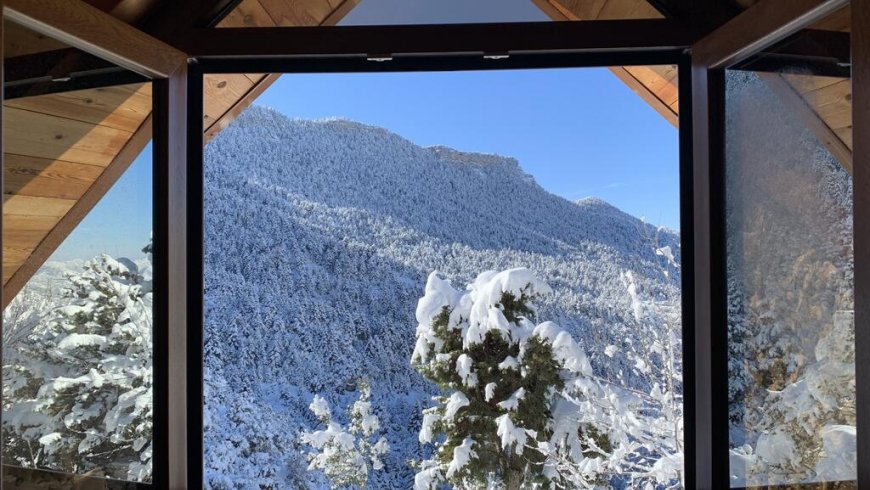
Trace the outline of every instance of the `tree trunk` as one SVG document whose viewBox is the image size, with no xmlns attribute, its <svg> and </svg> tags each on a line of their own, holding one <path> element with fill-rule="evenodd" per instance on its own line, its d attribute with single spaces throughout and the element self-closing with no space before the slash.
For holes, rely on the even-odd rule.
<svg viewBox="0 0 870 490">
<path fill-rule="evenodd" d="M 523 478 L 523 475 L 521 471 L 508 471 L 508 478 L 505 484 L 505 490 L 520 490 Z"/>
</svg>

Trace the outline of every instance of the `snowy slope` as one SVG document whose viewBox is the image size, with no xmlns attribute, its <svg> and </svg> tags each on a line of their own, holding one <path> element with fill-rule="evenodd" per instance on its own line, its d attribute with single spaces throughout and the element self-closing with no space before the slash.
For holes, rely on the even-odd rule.
<svg viewBox="0 0 870 490">
<path fill-rule="evenodd" d="M 412 369 L 409 362 L 414 343 L 414 311 L 429 272 L 438 269 L 459 286 L 485 270 L 528 266 L 555 291 L 540 307 L 537 319 L 556 321 L 582 342 L 598 375 L 647 393 L 661 370 L 637 362 L 665 336 L 664 325 L 677 310 L 679 273 L 655 248 L 669 246 L 679 262 L 679 236 L 650 226 L 595 198 L 574 203 L 544 191 L 512 158 L 465 153 L 441 147 L 423 148 L 385 130 L 345 120 L 295 121 L 271 110 L 253 106 L 206 147 L 206 323 L 206 476 L 211 488 L 322 488 L 327 481 L 307 469 L 298 434 L 318 424 L 307 407 L 318 393 L 340 412 L 356 399 L 356 380 L 363 375 L 371 381 L 373 410 L 380 418 L 392 451 L 384 458 L 386 467 L 370 478 L 372 488 L 410 488 L 414 471 L 406 462 L 424 455 L 417 439 L 423 409 L 437 390 Z M 662 306 L 635 317 L 637 295 Z"/>
</svg>

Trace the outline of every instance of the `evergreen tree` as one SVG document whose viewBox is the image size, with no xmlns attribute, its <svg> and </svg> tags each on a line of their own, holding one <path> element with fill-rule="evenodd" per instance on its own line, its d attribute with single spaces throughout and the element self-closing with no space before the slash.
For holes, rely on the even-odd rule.
<svg viewBox="0 0 870 490">
<path fill-rule="evenodd" d="M 458 488 L 537 488 L 554 486 L 565 476 L 558 473 L 555 459 L 566 455 L 597 460 L 596 449 L 609 446 L 608 436 L 593 425 L 580 423 L 573 416 L 575 410 L 564 409 L 568 386 L 576 386 L 576 380 L 591 377 L 592 370 L 585 355 L 568 333 L 550 321 L 535 325 L 530 319 L 534 312 L 532 300 L 551 291 L 527 269 L 512 269 L 500 273 L 490 272 L 481 273 L 465 292 L 455 290 L 436 273 L 431 274 L 417 309 L 417 341 L 411 363 L 428 379 L 438 384 L 444 394 L 436 398 L 437 404 L 425 410 L 419 438 L 421 442 L 436 444 L 434 457 L 419 463 L 420 470 L 415 479 L 415 489 L 435 489 L 441 481 Z"/>
<path fill-rule="evenodd" d="M 4 448 L 6 460 L 24 466 L 45 468 L 67 472 L 94 472 L 111 477 L 144 481 L 150 480 L 152 435 L 152 286 L 149 267 L 141 271 L 133 261 L 101 255 L 86 264 L 81 272 L 69 274 L 62 306 L 45 317 L 26 338 L 16 344 L 4 367 Z M 144 250 L 150 259 L 150 244 Z"/>
<path fill-rule="evenodd" d="M 322 397 L 316 394 L 309 408 L 327 429 L 310 432 L 303 432 L 301 436 L 302 442 L 309 445 L 311 449 L 308 455 L 310 463 L 308 470 L 321 470 L 330 479 L 333 488 L 353 487 L 358 488 L 366 488 L 370 470 L 381 470 L 384 466 L 381 458 L 389 449 L 389 445 L 384 437 L 376 438 L 380 427 L 380 420 L 371 410 L 371 391 L 368 381 L 360 380 L 358 386 L 360 397 L 348 410 L 350 421 L 346 430 L 334 419 L 328 404 Z"/>
</svg>

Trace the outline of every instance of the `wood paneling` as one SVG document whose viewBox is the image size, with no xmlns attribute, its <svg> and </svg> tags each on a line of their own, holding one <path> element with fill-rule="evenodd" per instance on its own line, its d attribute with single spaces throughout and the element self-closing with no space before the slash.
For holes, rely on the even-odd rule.
<svg viewBox="0 0 870 490">
<path fill-rule="evenodd" d="M 661 14 L 645 0 L 531 0 L 555 20 L 567 20 L 555 18 L 555 12 L 568 20 L 614 20 L 619 19 L 662 18 Z"/>
<path fill-rule="evenodd" d="M 243 98 L 252 88 L 256 83 L 243 74 L 221 74 L 219 75 L 208 75 L 204 77 L 204 124 L 209 127 L 221 120 L 223 115 L 237 102 Z M 225 127 L 230 121 L 221 121 L 219 128 Z"/>
<path fill-rule="evenodd" d="M 11 298 L 21 285 L 12 284 L 9 278 L 22 277 L 18 272 L 22 265 L 27 265 L 24 270 L 35 270 L 61 242 L 48 240 L 55 228 L 70 229 L 68 223 L 81 219 L 85 214 L 76 215 L 75 210 L 81 208 L 80 201 L 97 188 L 101 180 L 113 175 L 110 167 L 118 165 L 119 155 L 125 155 L 132 161 L 147 141 L 136 136 L 149 116 L 151 103 L 150 84 L 136 84 L 105 89 L 94 89 L 10 100 L 4 105 L 5 147 L 3 172 L 4 180 L 4 279 L 7 293 L 6 298 Z M 134 154 L 128 149 L 132 146 L 139 148 Z M 19 260 L 26 250 L 26 260 Z"/>
<path fill-rule="evenodd" d="M 274 22 L 267 11 L 258 0 L 243 0 L 239 5 L 218 24 L 218 27 L 251 27 L 274 26 Z"/>
<path fill-rule="evenodd" d="M 218 27 L 256 27 L 336 25 L 360 0 L 243 0 L 230 14 L 219 23 Z M 204 78 L 204 121 L 205 142 L 209 141 L 232 121 L 264 91 L 279 78 L 280 74 L 206 74 Z"/>
<path fill-rule="evenodd" d="M 21 265 L 8 278 L 4 278 L 4 307 L 18 292 L 51 255 L 69 234 L 93 208 L 141 152 L 150 140 L 152 129 L 150 114 L 142 123 L 139 129 L 131 135 L 112 160 L 79 198 L 67 200 L 52 198 L 42 198 L 19 195 L 7 196 L 4 203 L 4 217 L 11 215 L 46 215 L 53 211 L 60 218 L 57 223 L 33 248 Z M 4 226 L 4 234 L 14 230 Z M 4 261 L 7 255 L 7 251 L 4 244 Z M 10 206 L 10 202 L 18 201 L 15 206 Z M 33 211 L 40 208 L 39 214 Z M 68 205 L 65 210 L 61 205 Z"/>
<path fill-rule="evenodd" d="M 678 104 L 678 89 L 677 70 L 675 66 L 634 66 L 630 67 L 612 67 L 611 72 L 676 128 L 679 120 Z M 553 20 L 561 21 L 584 20 L 601 20 L 647 18 L 662 18 L 663 16 L 645 0 L 532 0 L 536 5 Z"/>
<path fill-rule="evenodd" d="M 3 174 L 4 194 L 40 197 L 53 197 L 67 199 L 79 199 L 87 189 L 103 171 L 104 167 L 49 159 L 11 154 L 4 155 Z"/>
<path fill-rule="evenodd" d="M 151 111 L 151 84 L 138 84 L 69 92 L 33 97 L 28 97 L 13 99 L 6 102 L 7 107 L 23 109 L 33 112 L 49 114 L 77 121 L 104 126 L 128 132 L 134 132 Z"/>
<path fill-rule="evenodd" d="M 49 114 L 31 111 L 5 106 L 5 147 L 7 153 L 103 166 L 108 165 L 130 137 L 131 133 L 109 127 L 91 124 Z"/>
<path fill-rule="evenodd" d="M 152 84 L 131 85 L 14 99 L 4 103 L 5 143 L 3 234 L 4 235 L 4 307 L 116 181 L 151 139 Z M 280 25 L 334 25 L 358 0 L 276 0 L 267 3 L 272 12 L 257 0 L 245 0 L 219 24 L 223 26 L 274 27 L 278 18 Z M 252 74 L 206 76 L 204 91 L 204 130 L 207 138 L 213 137 L 277 79 L 277 75 Z M 19 55 L 34 53 L 65 46 L 49 37 L 19 27 L 6 42 Z M 129 27 L 103 26 L 92 33 L 95 13 L 76 10 L 60 23 L 66 28 L 70 22 L 86 37 L 93 40 L 105 35 L 105 29 L 118 29 L 120 39 Z M 156 51 L 136 54 L 134 58 L 160 72 L 172 70 L 169 62 L 180 52 L 161 50 L 159 44 Z M 5 3 L 13 8 L 66 12 L 67 3 L 43 0 L 13 0 Z M 120 50 L 129 53 L 129 48 L 150 49 L 134 36 L 130 45 Z"/>
</svg>

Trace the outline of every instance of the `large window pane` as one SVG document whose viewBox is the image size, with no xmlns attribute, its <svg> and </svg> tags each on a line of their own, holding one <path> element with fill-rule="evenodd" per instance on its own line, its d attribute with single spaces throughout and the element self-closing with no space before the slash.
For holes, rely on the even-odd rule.
<svg viewBox="0 0 870 490">
<path fill-rule="evenodd" d="M 25 28 L 9 23 L 4 27 L 5 52 L 3 254 L 3 395 L 2 444 L 4 488 L 131 488 L 151 480 L 152 430 L 152 269 L 151 252 L 152 208 L 151 150 L 142 151 L 150 136 L 151 86 L 146 80 Z"/>
<path fill-rule="evenodd" d="M 728 72 L 726 96 L 726 185 L 731 466 L 732 486 L 803 485 L 826 483 L 825 488 L 852 488 L 856 477 L 853 285 L 851 142 L 851 105 L 848 54 L 834 51 L 826 62 L 773 55 Z M 848 33 L 830 31 L 824 36 L 812 32 L 783 50 L 842 35 L 848 44 Z M 817 48 L 831 48 L 833 44 L 819 43 Z"/>
<path fill-rule="evenodd" d="M 571 489 L 587 485 L 679 488 L 683 474 L 678 164 L 676 128 L 606 69 L 494 72 L 285 75 L 262 96 L 262 106 L 251 107 L 214 137 L 205 149 L 205 475 L 208 488 L 323 488 L 347 485 L 364 488 L 507 487 L 553 482 Z M 217 106 L 206 106 L 207 125 L 221 119 Z M 206 93 L 222 85 L 222 74 L 206 79 Z M 674 67 L 658 67 L 650 72 L 677 76 Z M 630 134 L 636 145 L 617 144 Z"/>
</svg>

